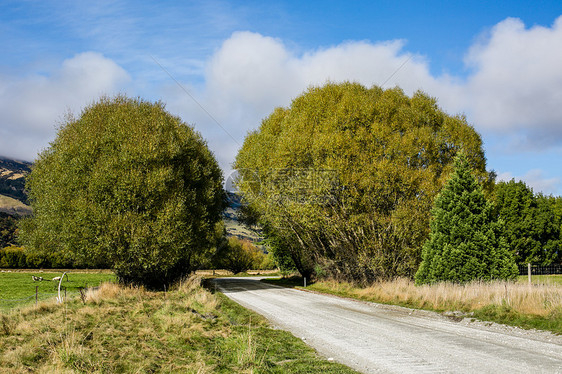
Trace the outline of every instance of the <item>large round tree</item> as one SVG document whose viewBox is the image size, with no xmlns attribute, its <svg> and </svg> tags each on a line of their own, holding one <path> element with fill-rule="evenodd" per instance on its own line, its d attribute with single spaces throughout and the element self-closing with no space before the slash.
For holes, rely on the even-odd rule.
<svg viewBox="0 0 562 374">
<path fill-rule="evenodd" d="M 189 271 L 206 255 L 213 226 L 219 221 L 223 205 L 222 174 L 214 157 L 199 134 L 179 119 L 165 111 L 163 104 L 118 96 L 114 98 L 104 98 L 83 110 L 79 118 L 68 118 L 58 131 L 56 139 L 39 156 L 29 177 L 27 186 L 34 215 L 22 224 L 21 241 L 33 251 L 69 258 L 76 263 L 89 266 L 109 264 L 122 281 L 157 287 L 168 284 Z"/>
<path fill-rule="evenodd" d="M 277 256 L 284 259 L 290 258 L 304 276 L 325 273 L 358 281 L 370 281 L 377 278 L 392 278 L 398 276 L 413 276 L 419 264 L 421 247 L 429 233 L 429 213 L 434 198 L 452 169 L 452 161 L 459 149 L 464 149 L 472 166 L 483 184 L 489 180 L 480 137 L 463 117 L 446 115 L 437 105 L 435 100 L 419 91 L 409 98 L 399 88 L 384 90 L 378 87 L 366 88 L 356 83 L 343 83 L 311 88 L 294 100 L 289 108 L 277 108 L 258 128 L 247 136 L 235 164 L 242 176 L 239 186 L 248 204 L 244 209 L 247 214 L 261 222 Z"/>
</svg>

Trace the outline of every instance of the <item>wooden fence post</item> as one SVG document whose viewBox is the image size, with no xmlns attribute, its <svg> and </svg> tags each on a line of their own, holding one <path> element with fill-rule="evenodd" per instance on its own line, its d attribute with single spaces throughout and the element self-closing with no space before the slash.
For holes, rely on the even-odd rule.
<svg viewBox="0 0 562 374">
<path fill-rule="evenodd" d="M 38 303 L 38 286 L 36 286 L 36 296 L 35 294 L 36 298 L 36 307 Z"/>
<path fill-rule="evenodd" d="M 532 283 L 531 278 L 531 265 L 530 263 L 526 264 L 528 265 L 528 281 L 530 285 Z"/>
</svg>

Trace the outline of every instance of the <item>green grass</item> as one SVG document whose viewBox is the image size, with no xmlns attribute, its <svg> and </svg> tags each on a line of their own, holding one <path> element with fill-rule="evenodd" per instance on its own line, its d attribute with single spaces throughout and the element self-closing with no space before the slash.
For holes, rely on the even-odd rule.
<svg viewBox="0 0 562 374">
<path fill-rule="evenodd" d="M 550 284 L 548 283 L 562 284 L 562 275 L 532 275 L 531 282 L 534 284 Z M 529 276 L 525 275 L 523 276 L 519 276 L 518 278 L 518 282 L 521 283 L 528 283 L 528 277 Z"/>
<path fill-rule="evenodd" d="M 55 297 L 57 296 L 59 281 L 52 281 L 52 278 L 63 275 L 63 271 L 55 271 L 47 270 L 42 272 L 38 270 L 12 271 L 4 269 L 0 274 L 0 311 L 5 311 L 15 307 L 20 307 L 35 302 L 36 287 L 38 287 L 38 299 L 43 300 Z M 103 282 L 113 281 L 117 280 L 114 274 L 106 270 L 93 271 L 69 270 L 63 280 L 60 288 L 65 287 L 68 295 L 72 295 L 77 294 L 79 288 L 92 287 L 97 286 Z M 45 281 L 32 281 L 32 275 L 42 277 Z"/>
<path fill-rule="evenodd" d="M 485 321 L 490 321 L 513 326 L 520 327 L 526 329 L 535 329 L 553 332 L 554 333 L 560 335 L 562 334 L 562 310 L 558 310 L 553 312 L 547 316 L 530 315 L 518 312 L 513 308 L 507 305 L 488 305 L 474 311 L 474 318 Z"/>
<path fill-rule="evenodd" d="M 167 292 L 152 292 L 139 288 L 130 288 L 113 284 L 103 285 L 95 292 L 89 293 L 85 304 L 77 297 L 62 305 L 48 301 L 7 313 L 0 312 L 0 360 L 2 373 L 38 372 L 85 373 L 316 373 L 356 373 L 351 369 L 320 357 L 300 340 L 289 333 L 271 328 L 264 318 L 239 306 L 221 294 L 213 294 L 200 286 L 198 280 L 191 278 Z"/>
</svg>

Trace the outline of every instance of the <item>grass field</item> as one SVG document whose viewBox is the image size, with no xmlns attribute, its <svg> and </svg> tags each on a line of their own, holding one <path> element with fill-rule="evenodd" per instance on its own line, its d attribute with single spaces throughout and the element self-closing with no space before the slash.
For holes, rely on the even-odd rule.
<svg viewBox="0 0 562 374">
<path fill-rule="evenodd" d="M 531 279 L 531 283 L 536 284 L 558 284 L 562 285 L 562 275 L 532 275 Z M 528 283 L 528 276 L 524 275 L 526 276 L 519 276 L 518 279 L 518 283 Z"/>
<path fill-rule="evenodd" d="M 463 285 L 447 283 L 441 283 L 433 285 L 415 286 L 412 281 L 405 279 L 375 283 L 368 287 L 357 287 L 346 282 L 322 281 L 307 286 L 305 289 L 346 297 L 381 303 L 398 305 L 411 308 L 424 309 L 440 312 L 457 311 L 468 317 L 526 328 L 534 328 L 562 334 L 562 287 L 559 283 L 561 276 L 537 276 L 530 285 L 526 279 L 519 278 L 517 282 L 475 282 Z M 303 287 L 302 278 L 290 278 L 292 279 L 267 280 L 267 282 L 293 287 Z"/>
<path fill-rule="evenodd" d="M 0 373 L 38 372 L 45 373 L 283 373 L 356 373 L 351 369 L 320 357 L 300 340 L 287 332 L 271 329 L 264 318 L 239 306 L 221 294 L 214 294 L 199 286 L 199 278 L 191 278 L 167 292 L 151 292 L 138 288 L 130 288 L 113 284 L 104 284 L 98 290 L 89 292 L 85 304 L 77 297 L 62 305 L 48 301 L 7 313 L 0 313 Z"/>
<path fill-rule="evenodd" d="M 38 299 L 43 300 L 56 297 L 59 282 L 51 279 L 62 275 L 64 271 L 48 270 L 43 271 L 37 270 L 3 270 L 0 274 L 0 311 L 5 311 L 15 307 L 23 306 L 35 302 L 36 287 L 38 287 Z M 68 295 L 74 295 L 78 293 L 79 288 L 92 287 L 99 286 L 102 282 L 115 281 L 116 278 L 112 272 L 105 270 L 67 270 L 67 276 L 64 277 L 61 287 L 65 287 Z M 45 281 L 33 281 L 32 275 L 42 277 Z"/>
</svg>

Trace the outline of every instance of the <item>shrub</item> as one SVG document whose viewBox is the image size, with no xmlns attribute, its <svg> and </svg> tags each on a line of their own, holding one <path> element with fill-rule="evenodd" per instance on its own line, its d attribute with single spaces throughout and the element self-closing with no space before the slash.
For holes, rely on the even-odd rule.
<svg viewBox="0 0 562 374">
<path fill-rule="evenodd" d="M 224 268 L 231 271 L 236 274 L 252 269 L 263 269 L 262 266 L 271 266 L 269 260 L 262 250 L 260 249 L 247 239 L 239 239 L 236 237 L 230 237 L 228 240 L 228 249 L 223 253 L 222 264 Z"/>
<path fill-rule="evenodd" d="M 0 267 L 5 268 L 27 268 L 27 260 L 26 255 L 22 247 L 11 246 L 0 250 Z"/>
</svg>

